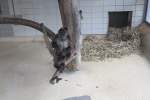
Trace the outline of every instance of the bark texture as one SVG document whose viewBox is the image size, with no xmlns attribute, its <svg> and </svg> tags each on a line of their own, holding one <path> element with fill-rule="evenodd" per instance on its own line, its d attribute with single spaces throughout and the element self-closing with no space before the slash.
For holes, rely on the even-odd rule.
<svg viewBox="0 0 150 100">
<path fill-rule="evenodd" d="M 71 69 L 76 69 L 78 65 L 79 65 L 81 60 L 80 47 L 80 41 L 79 43 L 81 31 L 80 26 L 80 17 L 79 13 L 77 0 L 58 0 L 60 11 L 62 21 L 63 27 L 67 27 L 68 29 L 69 34 L 71 38 L 71 44 L 73 53 L 75 50 L 77 54 L 76 58 L 71 62 L 71 63 L 69 67 L 73 68 Z"/>
</svg>

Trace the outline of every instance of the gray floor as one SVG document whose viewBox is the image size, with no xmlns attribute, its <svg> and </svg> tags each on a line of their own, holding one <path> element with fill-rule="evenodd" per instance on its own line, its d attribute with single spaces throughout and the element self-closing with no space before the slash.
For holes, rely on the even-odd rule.
<svg viewBox="0 0 150 100">
<path fill-rule="evenodd" d="M 137 55 L 133 55 L 119 59 L 108 60 L 103 62 L 83 62 L 79 67 L 80 70 L 74 73 L 65 73 L 60 76 L 64 78 L 59 84 L 53 85 L 49 85 L 49 80 L 55 69 L 52 66 L 52 57 L 50 57 L 48 52 L 44 44 L 40 43 L 0 43 L 0 100 L 62 100 L 67 98 L 86 95 L 90 96 L 92 100 L 150 100 L 150 68 L 149 63 L 146 58 Z"/>
</svg>

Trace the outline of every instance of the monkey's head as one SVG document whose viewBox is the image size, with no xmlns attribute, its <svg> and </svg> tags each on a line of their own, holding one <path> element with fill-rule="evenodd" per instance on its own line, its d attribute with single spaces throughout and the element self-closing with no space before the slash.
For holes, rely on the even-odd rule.
<svg viewBox="0 0 150 100">
<path fill-rule="evenodd" d="M 69 30 L 68 29 L 67 27 L 63 27 L 59 29 L 58 32 L 59 33 L 65 32 Z"/>
<path fill-rule="evenodd" d="M 62 37 L 67 38 L 68 36 L 68 31 L 67 27 L 62 27 L 64 28 L 60 28 L 58 32 L 59 35 L 62 39 Z"/>
</svg>

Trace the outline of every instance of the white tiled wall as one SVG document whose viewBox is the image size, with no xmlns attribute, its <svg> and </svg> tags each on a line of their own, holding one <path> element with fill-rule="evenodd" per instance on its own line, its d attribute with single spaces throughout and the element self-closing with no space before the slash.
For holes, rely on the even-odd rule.
<svg viewBox="0 0 150 100">
<path fill-rule="evenodd" d="M 140 24 L 142 21 L 144 9 L 144 4 L 145 0 L 78 0 L 80 9 L 83 11 L 83 19 L 81 22 L 82 35 L 83 34 L 106 34 L 108 27 L 108 12 L 111 11 L 133 11 L 132 26 L 136 26 Z M 15 14 L 23 17 L 24 18 L 30 19 L 35 21 L 43 23 L 55 32 L 61 27 L 61 21 L 58 4 L 57 0 L 14 0 L 15 12 Z M 36 30 L 22 26 L 13 26 L 13 28 L 15 36 L 37 36 L 42 34 Z M 10 14 L 14 15 L 13 14 L 12 9 L 11 0 L 7 0 L 9 1 L 10 9 L 9 8 Z M 1 1 L 8 1 L 6 0 L 0 0 Z"/>
<path fill-rule="evenodd" d="M 15 9 L 15 13 L 18 17 L 18 15 L 23 17 L 24 18 L 30 19 L 38 22 L 43 23 L 48 27 L 55 32 L 57 32 L 57 31 L 61 26 L 61 20 L 60 16 L 59 9 L 58 5 L 57 0 L 14 0 Z M 34 29 L 23 26 L 14 26 L 14 32 L 16 36 L 34 36 L 41 35 L 41 33 L 36 30 L 34 30 Z"/>
<path fill-rule="evenodd" d="M 83 20 L 81 21 L 82 33 L 83 34 L 106 34 L 108 29 L 108 12 L 113 11 L 132 11 L 133 13 L 132 22 L 132 26 L 134 27 L 139 25 L 142 21 L 144 13 L 144 8 L 145 0 L 78 0 L 79 2 L 80 8 L 83 12 Z"/>
</svg>

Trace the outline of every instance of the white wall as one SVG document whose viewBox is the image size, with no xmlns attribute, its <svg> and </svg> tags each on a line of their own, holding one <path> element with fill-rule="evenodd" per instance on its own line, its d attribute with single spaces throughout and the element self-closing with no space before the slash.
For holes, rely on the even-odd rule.
<svg viewBox="0 0 150 100">
<path fill-rule="evenodd" d="M 144 11 L 144 6 L 145 0 L 79 0 L 80 6 L 80 8 L 83 12 L 83 19 L 81 23 L 82 23 L 82 33 L 85 34 L 106 34 L 108 29 L 108 12 L 113 11 L 132 11 L 133 13 L 132 21 L 132 25 L 133 27 L 137 26 L 142 22 Z"/>
<path fill-rule="evenodd" d="M 61 26 L 61 20 L 60 16 L 59 9 L 58 5 L 57 0 L 14 0 L 15 12 L 16 15 L 18 16 L 22 16 L 24 18 L 30 19 L 38 22 L 43 23 L 48 27 L 55 32 L 57 32 L 57 31 Z M 15 36 L 38 36 L 42 34 L 36 30 L 34 30 L 34 29 L 22 26 L 14 26 L 14 32 Z"/>
<path fill-rule="evenodd" d="M 79 2 L 79 7 L 83 12 L 83 19 L 81 22 L 82 35 L 83 34 L 106 34 L 108 29 L 108 12 L 111 11 L 133 11 L 132 26 L 134 27 L 139 25 L 142 21 L 144 10 L 144 4 L 145 0 L 78 0 Z M 24 18 L 30 19 L 35 21 L 43 23 L 55 32 L 59 31 L 58 30 L 62 25 L 61 26 L 61 21 L 58 4 L 57 0 L 14 0 L 15 12 L 16 16 L 21 16 Z M 12 31 L 13 36 L 39 36 L 42 34 L 41 33 L 34 29 L 22 26 L 13 26 L 13 28 L 14 34 Z M 12 0 L 8 0 L 9 6 L 9 11 L 10 15 L 13 15 L 12 4 Z M 6 0 L 0 0 L 3 1 L 8 1 Z M 0 34 L 2 34 L 1 31 Z"/>
<path fill-rule="evenodd" d="M 13 33 L 13 29 L 11 25 L 1 25 L 0 23 L 0 37 L 10 37 L 14 35 Z M 9 16 L 10 14 L 9 9 L 8 0 L 0 0 L 0 5 L 1 9 L 0 7 L 1 11 L 0 16 Z"/>
<path fill-rule="evenodd" d="M 149 24 L 150 22 L 150 0 L 148 0 L 148 6 L 147 11 L 146 20 Z"/>
</svg>

